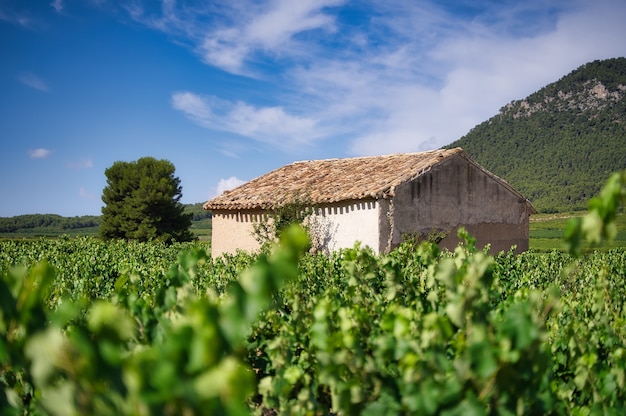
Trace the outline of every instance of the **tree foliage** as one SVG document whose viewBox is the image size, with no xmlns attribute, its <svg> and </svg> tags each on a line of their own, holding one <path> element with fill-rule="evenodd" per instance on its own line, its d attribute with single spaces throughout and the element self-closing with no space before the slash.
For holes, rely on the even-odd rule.
<svg viewBox="0 0 626 416">
<path fill-rule="evenodd" d="M 5 233 L 41 228 L 53 228 L 61 230 L 70 230 L 82 228 L 96 227 L 100 225 L 100 217 L 96 216 L 85 216 L 65 217 L 54 214 L 27 214 L 11 217 L 0 217 L 0 233 Z"/>
<path fill-rule="evenodd" d="M 550 84 L 522 100 L 516 100 L 503 107 L 497 115 L 473 128 L 468 134 L 446 147 L 462 147 L 472 158 L 495 174 L 503 178 L 530 200 L 538 211 L 544 213 L 584 210 L 590 198 L 598 193 L 601 186 L 613 172 L 626 169 L 626 57 L 588 63 L 554 83 Z"/>
<path fill-rule="evenodd" d="M 174 176 L 175 166 L 167 160 L 157 160 L 151 157 L 145 157 L 133 162 L 118 161 L 105 171 L 107 185 L 103 191 L 102 199 L 105 204 L 102 210 L 102 222 L 99 234 L 105 239 L 117 238 L 144 241 L 152 240 L 171 241 L 188 241 L 194 238 L 189 229 L 191 222 L 191 215 L 184 213 L 184 207 L 179 201 L 182 196 L 182 189 L 179 178 Z"/>
</svg>

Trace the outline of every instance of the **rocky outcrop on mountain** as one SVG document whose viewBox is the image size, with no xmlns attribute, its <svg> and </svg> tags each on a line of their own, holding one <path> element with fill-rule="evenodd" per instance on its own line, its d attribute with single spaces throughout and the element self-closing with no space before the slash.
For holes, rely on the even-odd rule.
<svg viewBox="0 0 626 416">
<path fill-rule="evenodd" d="M 504 179 L 529 198 L 539 212 L 553 212 L 585 209 L 589 198 L 598 192 L 601 185 L 612 172 L 626 169 L 626 57 L 590 62 L 523 99 L 514 101 L 502 107 L 498 114 L 473 129 L 465 136 L 446 147 L 461 147 L 483 166 Z"/>
</svg>

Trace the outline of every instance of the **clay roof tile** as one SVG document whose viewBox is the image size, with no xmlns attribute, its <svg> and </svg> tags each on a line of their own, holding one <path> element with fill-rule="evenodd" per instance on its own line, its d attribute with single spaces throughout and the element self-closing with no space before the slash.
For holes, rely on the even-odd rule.
<svg viewBox="0 0 626 416">
<path fill-rule="evenodd" d="M 203 208 L 213 210 L 266 209 L 299 198 L 313 204 L 331 203 L 346 200 L 376 199 L 394 197 L 395 186 L 413 179 L 450 157 L 460 154 L 467 158 L 461 148 L 438 150 L 416 153 L 404 153 L 381 156 L 303 161 L 295 162 L 277 169 L 224 193 L 205 203 Z"/>
</svg>

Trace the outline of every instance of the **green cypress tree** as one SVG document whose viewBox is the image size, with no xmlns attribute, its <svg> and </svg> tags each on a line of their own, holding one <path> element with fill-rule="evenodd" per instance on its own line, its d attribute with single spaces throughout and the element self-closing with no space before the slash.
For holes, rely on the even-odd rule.
<svg viewBox="0 0 626 416">
<path fill-rule="evenodd" d="M 142 241 L 159 240 L 167 242 L 178 241 L 189 241 L 194 238 L 189 229 L 191 225 L 191 214 L 184 214 L 184 207 L 179 201 L 182 196 L 182 189 L 179 178 L 174 176 L 175 168 L 171 162 L 150 157 L 145 157 L 133 162 L 118 161 L 106 170 L 107 184 L 103 191 L 102 199 L 105 205 L 102 209 L 102 223 L 100 227 L 100 236 L 104 239 L 130 239 Z"/>
</svg>

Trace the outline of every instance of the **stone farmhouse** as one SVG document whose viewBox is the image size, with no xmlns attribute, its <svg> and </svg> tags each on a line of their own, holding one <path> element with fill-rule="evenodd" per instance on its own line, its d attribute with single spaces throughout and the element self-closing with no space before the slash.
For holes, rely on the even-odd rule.
<svg viewBox="0 0 626 416">
<path fill-rule="evenodd" d="M 485 169 L 473 160 L 460 148 L 453 149 L 370 157 L 302 161 L 289 164 L 250 181 L 205 203 L 203 208 L 212 211 L 212 255 L 216 257 L 224 253 L 234 253 L 238 250 L 253 251 L 260 247 L 253 233 L 253 224 L 266 218 L 267 210 L 293 201 L 294 196 L 304 197 L 314 208 L 314 214 L 309 218 L 324 235 L 316 237 L 321 250 L 328 251 L 352 247 L 357 241 L 379 253 L 386 253 L 399 245 L 408 236 L 426 238 L 434 232 L 446 237 L 438 244 L 452 250 L 458 243 L 457 228 L 463 225 L 477 240 L 477 248 L 490 244 L 492 254 L 516 246 L 516 252 L 526 251 L 529 245 L 529 216 L 536 213 L 530 202 L 503 180 Z"/>
</svg>

